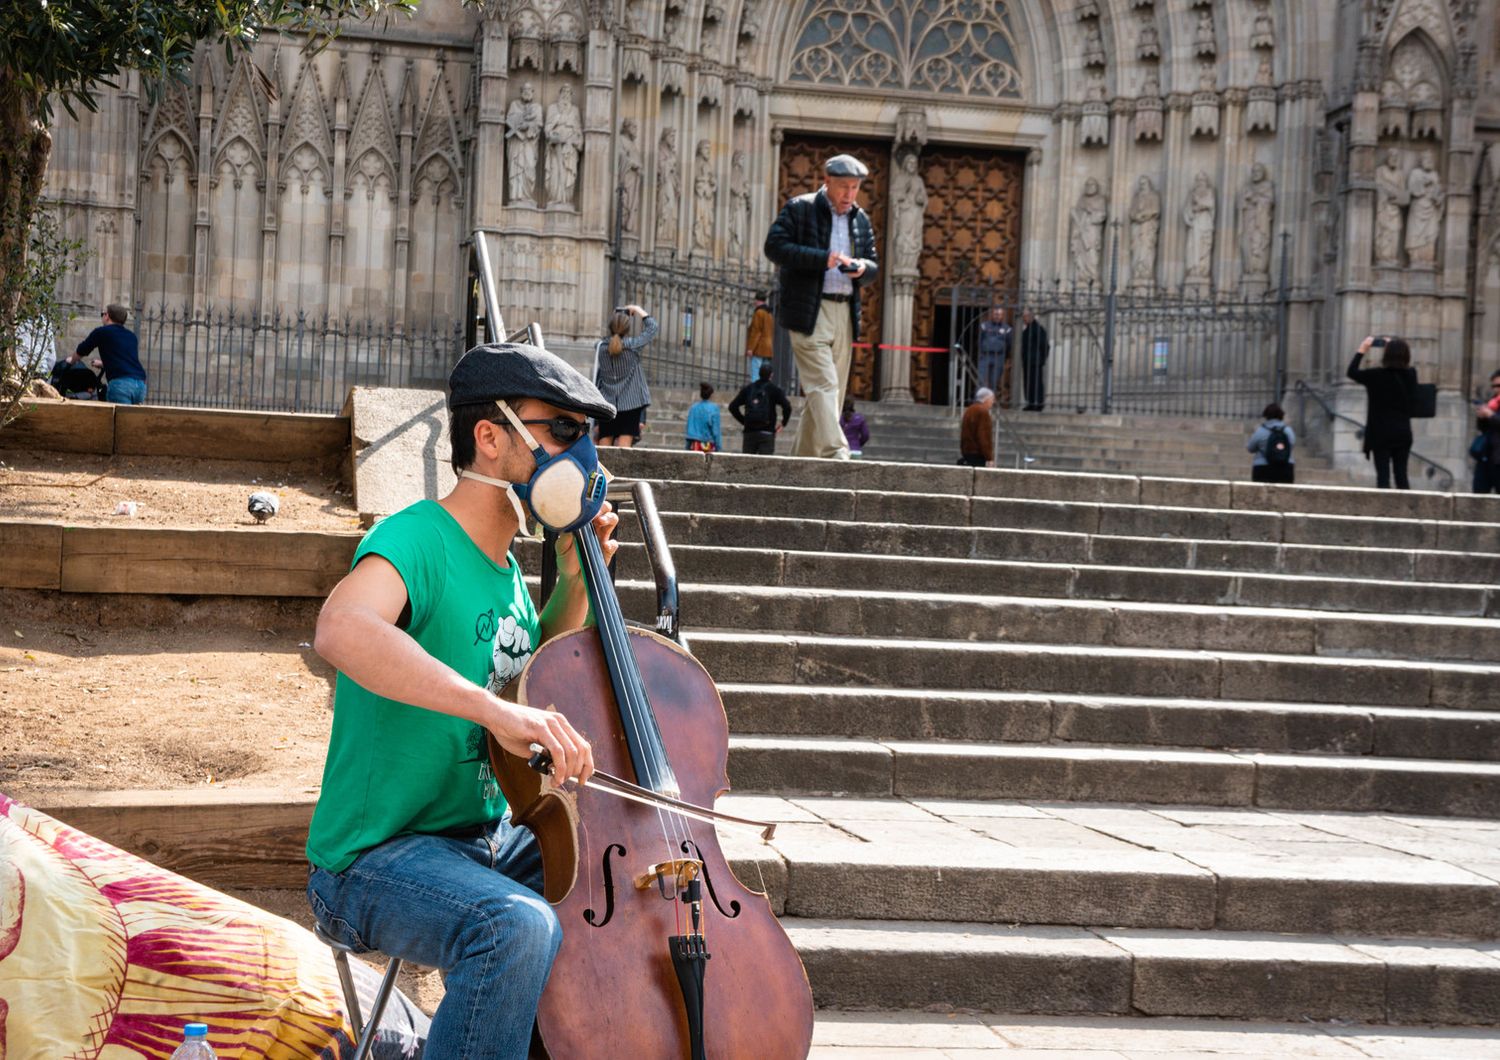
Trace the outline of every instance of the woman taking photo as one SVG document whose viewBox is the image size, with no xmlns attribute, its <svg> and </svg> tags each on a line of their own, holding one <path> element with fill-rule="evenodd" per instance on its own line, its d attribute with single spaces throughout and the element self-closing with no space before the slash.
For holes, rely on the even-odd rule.
<svg viewBox="0 0 1500 1060">
<path fill-rule="evenodd" d="M 659 323 L 640 306 L 632 304 L 616 309 L 609 324 L 609 336 L 596 345 L 596 387 L 617 410 L 615 417 L 598 423 L 598 446 L 630 447 L 640 440 L 643 415 L 651 400 L 639 353 L 658 335 Z M 630 336 L 633 316 L 644 321 L 640 336 Z"/>
<path fill-rule="evenodd" d="M 1368 403 L 1363 447 L 1367 458 L 1373 458 L 1377 477 L 1377 488 L 1390 489 L 1393 474 L 1396 489 L 1409 490 L 1408 459 L 1412 444 L 1411 417 L 1417 389 L 1417 374 L 1410 366 L 1410 350 L 1406 341 L 1398 338 L 1366 336 L 1347 369 L 1347 377 L 1367 388 Z M 1380 368 L 1361 368 L 1362 359 L 1371 349 L 1383 347 Z"/>
</svg>

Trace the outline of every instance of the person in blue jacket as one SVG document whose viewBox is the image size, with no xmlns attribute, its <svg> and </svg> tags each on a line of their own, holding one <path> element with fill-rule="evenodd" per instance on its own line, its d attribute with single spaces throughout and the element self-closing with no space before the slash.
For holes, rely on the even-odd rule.
<svg viewBox="0 0 1500 1060">
<path fill-rule="evenodd" d="M 700 385 L 700 400 L 690 406 L 685 427 L 686 449 L 696 451 L 716 452 L 722 450 L 721 418 L 719 406 L 711 399 L 715 389 L 708 383 L 703 381 Z"/>
</svg>

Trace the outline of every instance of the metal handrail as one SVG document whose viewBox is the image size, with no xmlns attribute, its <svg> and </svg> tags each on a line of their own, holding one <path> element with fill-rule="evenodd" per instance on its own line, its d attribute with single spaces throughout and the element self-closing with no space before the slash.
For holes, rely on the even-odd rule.
<svg viewBox="0 0 1500 1060">
<path fill-rule="evenodd" d="M 1016 428 L 1009 412 L 999 412 L 998 401 L 993 411 L 1000 413 L 994 416 L 995 430 L 995 452 L 999 451 L 999 436 L 1002 431 L 1008 435 L 1014 446 L 1016 453 L 1016 469 L 1021 470 L 1029 470 L 1031 465 L 1036 461 L 1024 439 Z"/>
<path fill-rule="evenodd" d="M 1366 428 L 1365 424 L 1335 410 L 1318 390 L 1300 378 L 1294 385 L 1294 391 L 1302 402 L 1303 407 L 1299 408 L 1299 421 L 1305 422 L 1305 398 L 1310 397 L 1319 405 L 1330 420 L 1340 420 L 1357 428 L 1356 437 L 1363 439 Z M 1412 449 L 1408 455 L 1426 466 L 1424 473 L 1427 478 L 1436 479 L 1439 489 L 1449 491 L 1453 490 L 1456 480 L 1454 474 L 1444 466 Z"/>
</svg>

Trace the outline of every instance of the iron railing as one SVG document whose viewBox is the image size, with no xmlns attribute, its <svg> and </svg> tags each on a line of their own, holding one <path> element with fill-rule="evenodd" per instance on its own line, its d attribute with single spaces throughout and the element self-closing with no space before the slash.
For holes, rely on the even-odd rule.
<svg viewBox="0 0 1500 1060">
<path fill-rule="evenodd" d="M 656 341 L 642 353 L 651 384 L 669 387 L 695 387 L 702 381 L 733 394 L 748 381 L 745 342 L 757 292 L 769 295 L 775 290 L 774 274 L 768 270 L 710 265 L 662 256 L 615 260 L 614 264 L 618 304 L 638 304 L 656 317 L 661 329 Z M 780 371 L 790 358 L 778 358 Z"/>
<path fill-rule="evenodd" d="M 965 385 L 990 385 L 1012 409 L 1029 405 L 1080 412 L 1233 417 L 1253 416 L 1278 395 L 1280 299 L 1196 296 L 1188 293 L 1109 293 L 1096 288 L 1069 289 L 1058 286 L 1009 289 L 955 285 L 940 290 L 949 312 L 950 353 L 948 386 L 950 401 L 966 400 Z M 1012 329 L 1006 379 L 991 381 L 978 378 L 980 326 L 994 308 L 1002 309 Z M 1022 314 L 1029 310 L 1046 331 L 1048 351 L 1045 360 L 1023 353 Z"/>
<path fill-rule="evenodd" d="M 136 332 L 151 403 L 217 408 L 333 413 L 340 411 L 351 387 L 355 385 L 442 388 L 453 365 L 464 350 L 462 324 L 412 333 L 389 324 L 296 313 L 207 312 L 198 317 L 184 309 L 148 305 L 135 308 L 128 325 Z"/>
</svg>

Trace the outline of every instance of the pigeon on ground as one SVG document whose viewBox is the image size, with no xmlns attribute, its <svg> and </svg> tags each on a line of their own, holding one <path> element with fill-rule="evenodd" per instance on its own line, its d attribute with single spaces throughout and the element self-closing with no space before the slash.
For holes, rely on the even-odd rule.
<svg viewBox="0 0 1500 1060">
<path fill-rule="evenodd" d="M 249 496 L 248 511 L 255 519 L 258 524 L 263 524 L 277 513 L 279 509 L 279 499 L 275 494 L 264 491 L 256 491 Z"/>
</svg>

